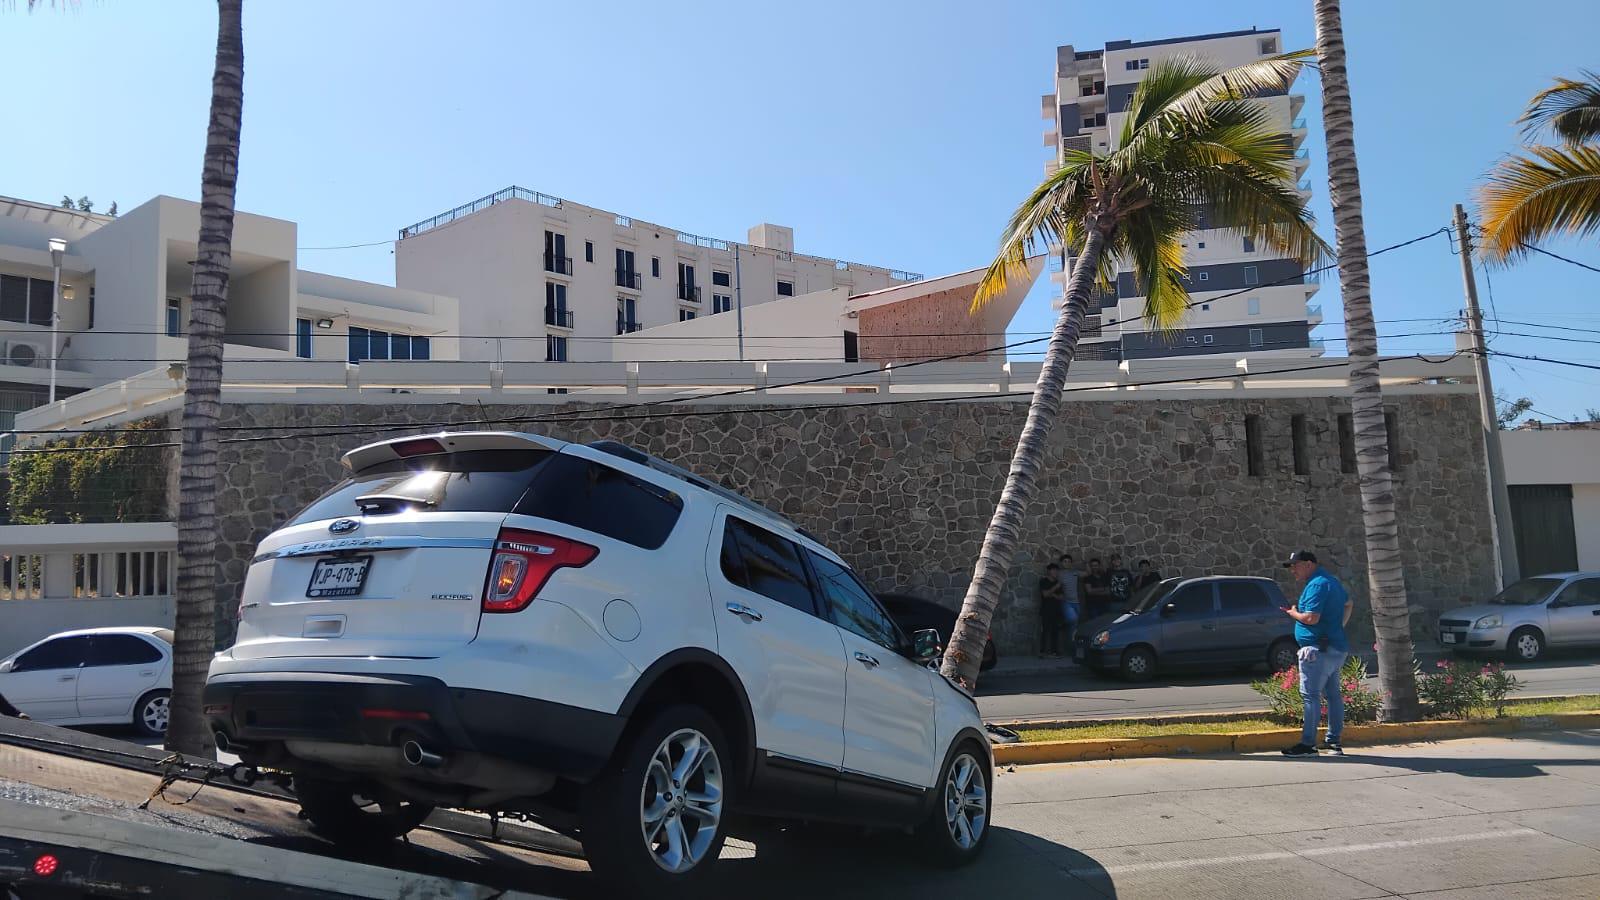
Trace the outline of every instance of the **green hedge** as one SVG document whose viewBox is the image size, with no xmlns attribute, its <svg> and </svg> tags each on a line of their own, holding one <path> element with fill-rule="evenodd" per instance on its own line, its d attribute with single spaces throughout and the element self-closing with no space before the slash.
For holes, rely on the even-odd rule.
<svg viewBox="0 0 1600 900">
<path fill-rule="evenodd" d="M 115 432 L 80 435 L 44 446 L 51 448 L 118 447 L 113 449 L 42 453 L 12 451 L 9 460 L 9 511 L 12 524 L 92 523 L 163 521 L 167 519 L 169 448 L 148 445 L 165 443 L 172 438 L 164 420 L 152 418 L 119 427 Z"/>
</svg>

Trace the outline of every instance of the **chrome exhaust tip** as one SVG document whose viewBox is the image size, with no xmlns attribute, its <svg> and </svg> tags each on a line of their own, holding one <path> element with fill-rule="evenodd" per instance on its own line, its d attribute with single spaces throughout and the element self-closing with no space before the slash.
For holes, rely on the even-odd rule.
<svg viewBox="0 0 1600 900">
<path fill-rule="evenodd" d="M 428 768 L 436 768 L 442 765 L 445 760 L 444 756 L 425 749 L 416 740 L 408 740 L 402 746 L 402 754 L 406 763 L 412 766 Z"/>
</svg>

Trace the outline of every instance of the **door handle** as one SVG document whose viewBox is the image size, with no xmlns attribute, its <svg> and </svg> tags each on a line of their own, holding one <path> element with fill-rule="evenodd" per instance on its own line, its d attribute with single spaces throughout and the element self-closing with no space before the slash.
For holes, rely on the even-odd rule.
<svg viewBox="0 0 1600 900">
<path fill-rule="evenodd" d="M 874 668 L 879 665 L 879 661 L 870 655 L 861 651 L 854 651 L 854 658 L 861 662 L 869 668 Z"/>
<path fill-rule="evenodd" d="M 1203 623 L 1200 627 L 1204 630 L 1214 630 L 1215 626 L 1213 623 Z"/>
<path fill-rule="evenodd" d="M 59 676 L 58 680 L 61 682 L 70 682 L 76 679 L 76 675 L 67 675 L 65 676 Z"/>
<path fill-rule="evenodd" d="M 731 601 L 726 604 L 727 610 L 734 614 L 748 619 L 752 621 L 760 621 L 764 618 L 760 612 L 742 603 L 735 601 Z"/>
<path fill-rule="evenodd" d="M 1254 619 L 1255 624 L 1265 624 L 1267 620 L 1263 617 Z"/>
<path fill-rule="evenodd" d="M 148 671 L 141 671 L 139 674 L 140 677 L 153 677 L 155 673 L 152 669 Z"/>
</svg>

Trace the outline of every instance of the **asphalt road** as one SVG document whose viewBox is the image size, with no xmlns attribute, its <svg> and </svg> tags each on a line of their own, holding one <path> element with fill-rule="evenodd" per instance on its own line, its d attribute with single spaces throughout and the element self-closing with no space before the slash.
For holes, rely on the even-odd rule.
<svg viewBox="0 0 1600 900">
<path fill-rule="evenodd" d="M 997 669 L 979 681 L 978 706 L 986 721 L 1009 722 L 1161 716 L 1196 713 L 1256 711 L 1265 707 L 1260 697 L 1249 686 L 1249 681 L 1263 677 L 1264 672 L 1211 675 L 1158 676 L 1155 680 L 1135 685 L 1112 676 L 1100 677 L 1075 667 L 1065 672 L 1045 674 L 1006 674 Z M 1522 695 L 1600 694 L 1600 658 L 1590 655 L 1553 659 L 1512 669 L 1524 683 Z"/>
</svg>

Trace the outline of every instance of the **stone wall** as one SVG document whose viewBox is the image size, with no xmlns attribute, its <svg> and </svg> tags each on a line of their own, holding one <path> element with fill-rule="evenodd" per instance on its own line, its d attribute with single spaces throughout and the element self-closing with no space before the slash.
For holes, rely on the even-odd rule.
<svg viewBox="0 0 1600 900">
<path fill-rule="evenodd" d="M 1371 634 L 1356 475 L 1340 473 L 1337 418 L 1349 405 L 1341 398 L 1069 401 L 1049 441 L 1049 458 L 993 632 L 1002 653 L 1033 652 L 1037 623 L 1034 578 L 1055 552 L 1151 559 L 1165 575 L 1245 574 L 1284 577 L 1278 563 L 1290 549 L 1311 548 L 1344 580 L 1358 603 L 1355 626 L 1363 641 Z M 671 416 L 644 420 L 543 422 L 522 427 L 573 441 L 616 439 L 712 477 L 794 519 L 851 562 L 874 589 L 915 592 L 952 606 L 960 603 L 1027 407 L 1022 402 L 946 403 L 817 410 L 671 408 Z M 1494 573 L 1476 405 L 1470 395 L 1390 397 L 1397 418 L 1398 482 L 1406 579 L 1417 633 L 1431 635 L 1436 611 L 1492 593 Z M 224 445 L 221 456 L 219 618 L 230 618 L 254 543 L 340 477 L 339 454 L 376 436 L 353 427 L 339 437 L 301 437 Z M 269 404 L 225 406 L 223 425 L 335 426 L 337 422 L 476 422 L 500 416 L 582 416 L 583 406 L 325 406 Z M 1263 475 L 1247 474 L 1245 416 L 1260 416 Z M 1306 416 L 1308 475 L 1294 475 L 1291 416 Z"/>
</svg>

